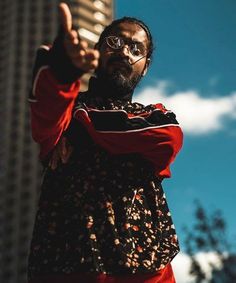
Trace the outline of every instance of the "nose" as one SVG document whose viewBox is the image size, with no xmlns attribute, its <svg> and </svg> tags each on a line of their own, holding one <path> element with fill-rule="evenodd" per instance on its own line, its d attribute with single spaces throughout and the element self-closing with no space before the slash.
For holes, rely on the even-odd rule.
<svg viewBox="0 0 236 283">
<path fill-rule="evenodd" d="M 120 50 L 120 53 L 125 57 L 129 57 L 130 55 L 129 45 L 125 44 Z"/>
</svg>

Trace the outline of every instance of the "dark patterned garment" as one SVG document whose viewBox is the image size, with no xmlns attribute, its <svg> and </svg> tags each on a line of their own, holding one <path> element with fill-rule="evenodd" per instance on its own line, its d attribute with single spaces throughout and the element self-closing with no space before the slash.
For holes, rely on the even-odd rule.
<svg viewBox="0 0 236 283">
<path fill-rule="evenodd" d="M 67 164 L 62 164 L 54 171 L 46 167 L 34 230 L 29 261 L 29 277 L 33 278 L 39 275 L 85 272 L 93 273 L 120 274 L 152 273 L 166 266 L 179 251 L 177 238 L 161 183 L 161 179 L 156 176 L 153 165 L 138 154 L 112 154 L 93 141 L 84 128 L 75 120 L 68 132 L 68 136 L 74 147 L 74 151 Z M 139 115 L 152 111 L 154 106 L 145 107 L 141 104 L 128 102 L 115 102 L 109 99 L 106 104 L 87 94 L 80 97 L 80 102 L 87 107 L 110 110 L 125 110 L 128 114 Z"/>
</svg>

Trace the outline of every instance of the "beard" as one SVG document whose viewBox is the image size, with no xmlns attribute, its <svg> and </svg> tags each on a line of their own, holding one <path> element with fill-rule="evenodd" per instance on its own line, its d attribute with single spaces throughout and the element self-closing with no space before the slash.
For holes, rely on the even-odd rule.
<svg viewBox="0 0 236 283">
<path fill-rule="evenodd" d="M 142 76 L 140 73 L 136 72 L 133 71 L 132 64 L 131 66 L 127 59 L 116 56 L 114 56 L 109 59 L 107 63 L 107 67 L 106 69 L 102 68 L 98 68 L 96 71 L 97 78 L 106 86 L 106 89 L 112 93 L 112 96 L 117 97 L 123 97 L 133 93 L 133 92 L 135 88 L 141 80 Z M 114 67 L 114 63 L 118 63 L 118 65 Z"/>
</svg>

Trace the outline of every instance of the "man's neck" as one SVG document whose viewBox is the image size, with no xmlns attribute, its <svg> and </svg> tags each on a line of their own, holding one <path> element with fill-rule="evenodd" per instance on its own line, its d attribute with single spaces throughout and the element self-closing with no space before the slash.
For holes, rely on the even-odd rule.
<svg viewBox="0 0 236 283">
<path fill-rule="evenodd" d="M 98 96 L 102 98 L 107 99 L 118 100 L 126 102 L 127 101 L 131 101 L 132 99 L 133 91 L 129 92 L 127 91 L 121 90 L 114 86 L 110 81 L 100 77 L 91 77 L 90 81 L 89 82 L 89 91 L 93 93 L 93 95 Z"/>
</svg>

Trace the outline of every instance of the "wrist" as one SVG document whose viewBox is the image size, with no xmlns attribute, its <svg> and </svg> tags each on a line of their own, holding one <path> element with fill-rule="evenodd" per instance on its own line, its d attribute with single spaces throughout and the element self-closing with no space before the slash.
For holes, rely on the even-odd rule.
<svg viewBox="0 0 236 283">
<path fill-rule="evenodd" d="M 64 83 L 64 84 L 73 82 L 80 78 L 85 72 L 85 71 L 75 66 L 67 54 L 64 45 L 64 36 L 65 36 L 64 32 L 62 28 L 60 28 L 59 32 L 50 51 L 50 62 L 49 64 L 56 78 L 60 83 Z"/>
</svg>

